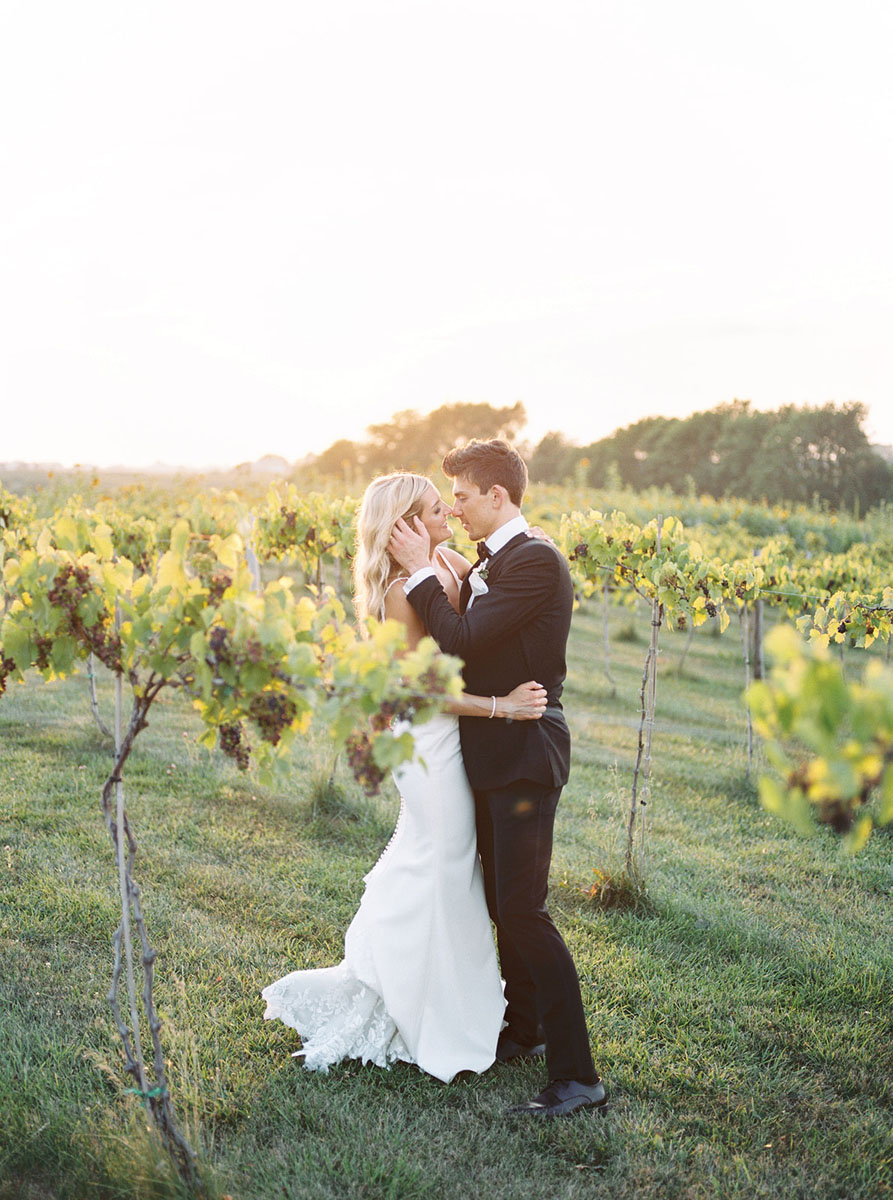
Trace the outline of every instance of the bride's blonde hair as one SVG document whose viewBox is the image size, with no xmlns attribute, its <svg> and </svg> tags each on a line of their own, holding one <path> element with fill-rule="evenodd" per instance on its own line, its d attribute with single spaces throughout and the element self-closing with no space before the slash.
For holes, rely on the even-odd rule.
<svg viewBox="0 0 893 1200">
<path fill-rule="evenodd" d="M 380 620 L 385 594 L 389 583 L 400 571 L 387 549 L 392 532 L 399 518 L 409 521 L 421 513 L 425 496 L 434 486 L 428 478 L 408 472 L 396 472 L 371 481 L 365 492 L 357 516 L 357 548 L 353 564 L 355 608 L 361 620 L 370 615 Z"/>
</svg>

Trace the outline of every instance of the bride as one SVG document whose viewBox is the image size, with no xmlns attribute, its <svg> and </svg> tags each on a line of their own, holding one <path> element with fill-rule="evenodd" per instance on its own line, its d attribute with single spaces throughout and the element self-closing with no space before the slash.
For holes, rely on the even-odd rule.
<svg viewBox="0 0 893 1200">
<path fill-rule="evenodd" d="M 345 957 L 338 966 L 293 972 L 263 989 L 267 1019 L 278 1018 L 300 1033 L 305 1067 L 322 1071 L 348 1057 L 384 1066 L 401 1059 L 446 1082 L 463 1069 L 482 1072 L 493 1063 L 505 1005 L 476 847 L 474 804 L 461 757 L 457 715 L 504 719 L 539 719 L 546 705 L 546 691 L 531 681 L 504 697 L 461 695 L 445 712 L 414 728 L 416 756 L 393 773 L 402 800 L 396 827 L 388 846 L 365 879 L 365 890 L 358 910 L 345 935 Z M 458 611 L 460 585 L 471 566 L 461 555 L 443 545 L 452 535 L 446 520 L 451 512 L 427 477 L 398 472 L 375 480 L 367 488 L 358 515 L 358 546 L 354 565 L 356 606 L 360 618 L 397 619 L 405 625 L 408 644 L 413 647 L 425 633 L 400 584 L 406 580 L 386 547 L 398 519 L 418 516 L 429 533 L 433 566 L 451 602 Z"/>
</svg>

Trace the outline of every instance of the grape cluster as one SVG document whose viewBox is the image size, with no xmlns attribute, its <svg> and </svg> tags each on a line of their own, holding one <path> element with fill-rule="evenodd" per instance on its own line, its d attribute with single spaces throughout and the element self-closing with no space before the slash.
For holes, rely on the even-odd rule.
<svg viewBox="0 0 893 1200">
<path fill-rule="evenodd" d="M 709 588 L 703 580 L 698 582 L 697 587 L 703 594 L 706 599 L 705 609 L 708 616 L 712 618 L 717 615 L 717 609 L 716 605 L 710 597 Z"/>
<path fill-rule="evenodd" d="M 76 567 L 71 564 L 66 564 L 61 568 L 56 577 L 54 585 L 47 593 L 47 598 L 51 604 L 66 607 L 79 604 L 81 600 L 90 593 L 90 583 L 89 570 L 82 566 Z"/>
<path fill-rule="evenodd" d="M 214 626 L 209 633 L 208 640 L 212 658 L 209 665 L 217 665 L 223 663 L 230 664 L 232 660 L 228 638 L 228 630 L 222 626 Z"/>
<path fill-rule="evenodd" d="M 397 715 L 398 709 L 398 705 L 392 701 L 384 701 L 377 713 L 370 718 L 370 723 L 372 727 L 376 732 L 380 732 L 388 728 L 393 718 Z"/>
<path fill-rule="evenodd" d="M 294 701 L 280 693 L 265 692 L 253 697 L 249 705 L 249 715 L 258 728 L 263 740 L 274 746 L 278 745 L 284 728 L 292 723 L 295 718 L 297 711 Z"/>
<path fill-rule="evenodd" d="M 8 657 L 0 650 L 0 697 L 4 694 L 6 687 L 6 682 L 8 677 L 16 668 L 15 662 L 12 658 Z"/>
<path fill-rule="evenodd" d="M 375 732 L 382 732 L 391 726 L 393 721 L 405 718 L 411 720 L 414 715 L 419 704 L 425 702 L 425 697 L 417 696 L 410 696 L 397 701 L 384 701 L 377 712 L 370 719 L 370 724 Z"/>
<path fill-rule="evenodd" d="M 213 554 L 204 545 L 193 549 L 190 560 L 191 565 L 196 572 L 203 587 L 208 590 L 210 604 L 215 605 L 220 603 L 227 588 L 231 587 L 233 582 L 232 575 L 222 569 Z"/>
<path fill-rule="evenodd" d="M 206 585 L 209 592 L 209 599 L 212 604 L 218 604 L 222 601 L 225 590 L 231 586 L 233 581 L 231 576 L 223 571 L 215 571 Z"/>
<path fill-rule="evenodd" d="M 417 679 L 423 694 L 440 693 L 443 691 L 443 686 L 438 673 L 435 667 L 431 666 Z"/>
<path fill-rule="evenodd" d="M 239 722 L 227 724 L 220 724 L 219 729 L 219 742 L 220 748 L 225 755 L 235 760 L 238 769 L 244 771 L 248 767 L 250 755 L 250 745 L 242 740 L 242 728 Z"/>
<path fill-rule="evenodd" d="M 45 670 L 49 665 L 49 653 L 52 647 L 53 638 L 41 635 L 35 638 L 35 645 L 36 653 L 34 666 L 39 670 Z"/>
<path fill-rule="evenodd" d="M 868 782 L 861 792 L 850 802 L 842 798 L 832 798 L 821 801 L 815 813 L 816 820 L 821 824 L 828 825 L 838 834 L 847 834 L 853 825 L 855 805 L 864 804 L 869 797 L 872 788 L 877 781 L 873 780 Z M 807 793 L 812 785 L 808 764 L 804 763 L 789 772 L 786 780 L 787 788 Z"/>
<path fill-rule="evenodd" d="M 92 591 L 89 570 L 85 567 L 66 563 L 58 572 L 53 587 L 47 592 L 47 598 L 51 605 L 62 610 L 63 619 L 58 632 L 69 634 L 88 649 L 112 671 L 122 670 L 121 658 L 122 644 L 119 635 L 100 620 L 86 627 L 78 610 L 81 603 Z M 44 636 L 34 639 L 39 653 L 34 664 L 40 669 L 45 669 L 48 664 L 48 652 L 53 640 Z"/>
<path fill-rule="evenodd" d="M 372 755 L 372 741 L 366 732 L 356 732 L 348 738 L 345 746 L 349 766 L 355 778 L 369 796 L 377 795 L 386 772 L 374 762 Z"/>
<path fill-rule="evenodd" d="M 588 558 L 589 550 L 587 543 L 578 543 L 569 557 L 571 561 Z"/>
<path fill-rule="evenodd" d="M 290 530 L 294 530 L 297 518 L 297 513 L 283 505 L 280 508 L 280 513 L 283 518 L 286 529 Z"/>
</svg>

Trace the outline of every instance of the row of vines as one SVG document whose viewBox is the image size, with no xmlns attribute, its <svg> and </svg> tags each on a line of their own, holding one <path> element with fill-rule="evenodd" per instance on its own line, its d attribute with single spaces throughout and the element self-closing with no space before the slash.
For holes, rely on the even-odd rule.
<svg viewBox="0 0 893 1200">
<path fill-rule="evenodd" d="M 218 747 L 244 769 L 253 757 L 262 779 L 286 768 L 291 743 L 314 722 L 346 753 L 357 777 L 372 791 L 387 770 L 412 754 L 411 734 L 395 735 L 381 713 L 426 717 L 460 688 L 458 660 L 442 655 L 430 640 L 405 654 L 400 626 L 378 626 L 364 639 L 332 591 L 304 594 L 285 576 L 260 585 L 246 559 L 244 539 L 236 528 L 246 514 L 228 500 L 197 505 L 167 521 L 105 506 L 87 510 L 74 499 L 48 521 L 35 517 L 28 503 L 6 494 L 0 498 L 0 563 L 3 585 L 0 637 L 0 690 L 33 668 L 47 680 L 69 674 L 81 662 L 103 663 L 115 678 L 114 747 L 101 796 L 101 809 L 115 850 L 122 917 L 113 939 L 114 961 L 109 999 L 122 1044 L 125 1068 L 181 1175 L 196 1192 L 202 1189 L 196 1158 L 183 1133 L 168 1088 L 159 1017 L 153 996 L 155 950 L 150 942 L 134 868 L 137 847 L 124 802 L 125 768 L 135 743 L 147 728 L 151 707 L 164 691 L 179 690 L 189 697 L 203 724 L 202 742 Z"/>
<path fill-rule="evenodd" d="M 691 635 L 708 621 L 724 633 L 734 616 L 741 631 L 745 688 L 765 675 L 762 632 L 767 611 L 794 622 L 815 650 L 827 646 L 868 648 L 876 641 L 884 642 L 889 663 L 893 592 L 893 520 L 881 509 L 862 522 L 804 508 L 789 510 L 691 497 L 676 504 L 694 523 L 688 529 L 677 516 L 636 521 L 618 510 L 573 509 L 594 495 L 567 489 L 541 488 L 528 497 L 529 516 L 553 532 L 571 564 L 581 601 L 597 595 L 604 606 L 645 601 L 651 612 L 651 641 L 643 675 L 641 746 L 632 793 L 646 799 L 660 631 L 666 627 Z M 49 549 L 130 562 L 141 577 L 169 564 L 174 531 L 185 526 L 208 560 L 190 552 L 215 595 L 233 567 L 213 567 L 214 549 L 226 545 L 228 562 L 249 568 L 251 590 L 261 595 L 261 577 L 273 577 L 286 564 L 319 604 L 328 583 L 343 596 L 348 590 L 356 499 L 300 493 L 294 485 L 278 485 L 260 499 L 232 493 L 188 494 L 147 492 L 139 487 L 115 499 L 102 497 L 88 507 L 75 495 L 41 516 L 39 503 L 0 492 L 0 528 L 6 547 L 39 555 Z M 245 766 L 250 749 L 241 736 L 241 722 L 225 720 L 210 707 L 208 741 L 216 728 L 223 748 Z M 280 728 L 294 728 L 298 711 L 269 697 L 255 701 L 254 718 L 266 702 L 275 744 L 260 734 L 262 757 L 281 740 Z M 49 665 L 36 642 L 20 649 L 19 661 L 58 672 L 68 669 L 78 652 L 71 637 Z M 351 750 L 356 765 L 369 764 L 367 780 L 372 786 L 387 752 L 385 736 Z M 817 815 L 844 830 L 856 809 L 815 794 Z M 636 507 L 668 502 L 668 496 L 621 496 Z M 0 649 L 0 674 L 15 660 L 6 637 Z M 754 732 L 749 705 L 746 712 L 749 773 L 752 761 Z M 101 660 L 108 652 L 100 637 L 90 650 Z M 203 705 L 218 701 L 206 678 Z M 611 678 L 606 623 L 605 672 Z M 5 607 L 13 597 L 7 582 Z M 861 797 L 862 783 L 849 789 Z"/>
</svg>

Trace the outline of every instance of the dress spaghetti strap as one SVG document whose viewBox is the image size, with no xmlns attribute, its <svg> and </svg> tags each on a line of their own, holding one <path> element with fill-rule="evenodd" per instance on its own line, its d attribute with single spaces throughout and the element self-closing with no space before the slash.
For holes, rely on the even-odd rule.
<svg viewBox="0 0 893 1200">
<path fill-rule="evenodd" d="M 438 544 L 434 552 L 439 560 L 447 569 L 453 577 L 460 590 L 462 585 L 462 580 L 450 561 L 442 551 Z"/>
<path fill-rule="evenodd" d="M 385 614 L 385 601 L 388 593 L 395 584 L 399 582 L 406 582 L 409 578 L 409 576 L 399 576 L 401 577 L 396 577 L 388 584 L 382 597 L 380 612 L 380 619 L 382 622 L 386 619 Z"/>
</svg>

